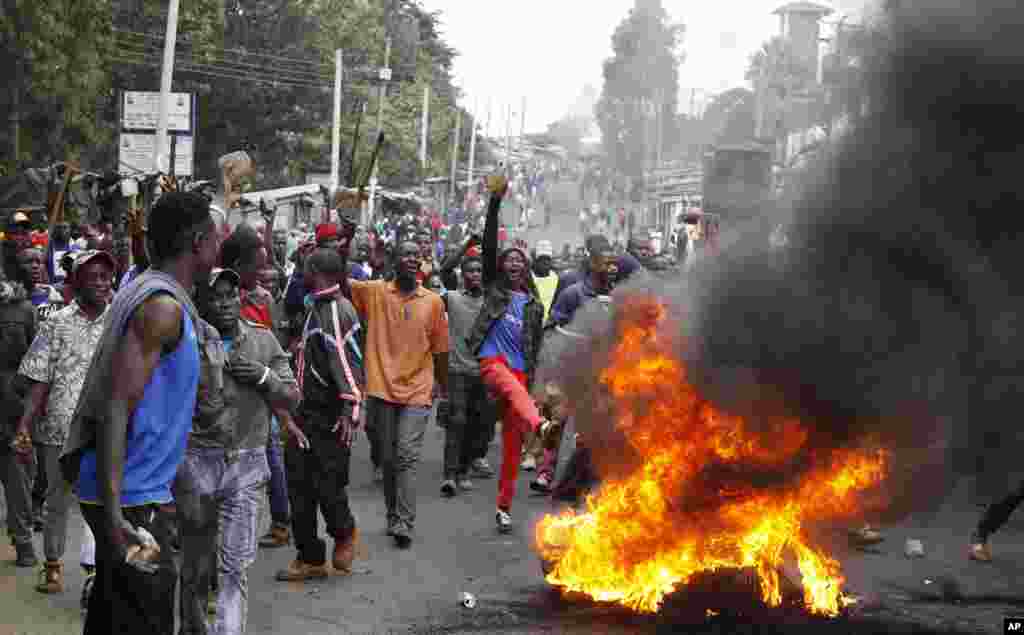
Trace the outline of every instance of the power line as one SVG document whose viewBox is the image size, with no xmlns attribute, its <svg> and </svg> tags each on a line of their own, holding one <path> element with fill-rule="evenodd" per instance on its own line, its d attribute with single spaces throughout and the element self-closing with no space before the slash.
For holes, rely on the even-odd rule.
<svg viewBox="0 0 1024 635">
<path fill-rule="evenodd" d="M 263 53 L 257 53 L 242 49 L 229 49 L 221 47 L 211 47 L 223 52 L 232 53 L 245 56 L 254 57 L 259 57 L 274 60 L 297 64 L 303 64 L 328 68 L 333 68 L 333 64 L 307 59 L 293 58 Z M 118 27 L 113 27 L 113 31 L 131 36 L 154 40 L 162 44 L 164 37 L 145 33 L 138 32 Z"/>
<path fill-rule="evenodd" d="M 182 64 L 189 64 L 199 67 L 207 67 L 212 70 L 248 74 L 256 74 L 268 76 L 281 77 L 286 79 L 311 83 L 333 83 L 333 77 L 319 74 L 309 74 L 283 69 L 261 67 L 253 65 L 243 65 L 233 62 L 216 59 L 208 61 L 197 61 L 186 53 L 179 53 L 175 58 Z M 117 52 L 131 56 L 154 57 L 162 59 L 162 51 L 134 46 L 124 46 Z"/>
<path fill-rule="evenodd" d="M 250 81 L 264 84 L 317 89 L 323 90 L 328 87 L 323 84 L 308 83 L 292 79 L 268 77 L 241 73 L 224 73 L 198 68 L 193 68 L 191 64 L 175 61 L 176 69 L 182 72 L 204 76 L 228 79 L 239 81 Z M 163 61 L 114 56 L 110 60 L 119 63 L 160 68 Z"/>
<path fill-rule="evenodd" d="M 273 67 L 234 61 L 211 55 L 203 56 L 207 61 L 193 62 L 199 64 L 209 64 L 223 66 L 225 70 L 249 71 L 267 73 L 279 73 L 286 74 L 309 81 L 316 81 L 333 82 L 333 74 L 329 75 L 315 72 L 294 69 Z M 161 54 L 161 51 L 156 48 L 133 42 L 117 42 L 119 47 L 132 54 Z M 184 58 L 189 54 L 180 52 L 178 55 Z"/>
</svg>

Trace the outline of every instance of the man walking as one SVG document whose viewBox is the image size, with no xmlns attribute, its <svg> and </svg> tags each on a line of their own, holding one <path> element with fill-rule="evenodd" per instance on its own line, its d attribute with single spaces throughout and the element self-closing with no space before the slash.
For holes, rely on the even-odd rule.
<svg viewBox="0 0 1024 635">
<path fill-rule="evenodd" d="M 346 264 L 336 250 L 318 249 L 306 260 L 304 277 L 311 291 L 312 306 L 307 315 L 297 364 L 302 392 L 301 432 L 293 435 L 285 449 L 294 536 L 298 553 L 291 565 L 277 574 L 279 581 L 299 581 L 326 577 L 326 544 L 318 535 L 318 510 L 323 514 L 328 534 L 334 538 L 333 567 L 340 572 L 350 573 L 358 534 L 347 496 L 351 443 L 359 424 L 364 378 L 362 352 L 359 345 L 360 323 L 354 308 L 341 292 Z"/>
<path fill-rule="evenodd" d="M 217 577 L 216 617 L 210 633 L 239 634 L 245 632 L 247 607 L 247 569 L 255 560 L 260 503 L 270 475 L 266 450 L 271 425 L 272 409 L 292 410 L 300 400 L 287 356 L 270 330 L 241 318 L 240 276 L 230 269 L 214 269 L 209 276 L 209 291 L 201 308 L 207 321 L 208 347 L 218 350 L 203 367 L 194 422 L 184 460 L 178 472 L 174 487 L 182 544 L 181 601 L 181 634 L 206 634 L 207 600 L 216 565 Z"/>
<path fill-rule="evenodd" d="M 451 352 L 449 359 L 449 415 L 445 433 L 444 476 L 441 486 L 441 494 L 446 497 L 454 496 L 459 491 L 467 491 L 473 489 L 468 472 L 475 461 L 484 460 L 495 424 L 495 416 L 480 376 L 479 362 L 467 342 L 484 301 L 483 264 L 479 255 L 465 255 L 471 251 L 479 252 L 475 235 L 469 239 L 463 249 L 445 262 L 442 267 L 443 275 L 461 265 L 462 291 L 449 291 L 445 296 L 449 325 Z M 488 475 L 482 468 L 486 465 L 477 463 L 475 474 L 493 477 L 493 471 Z"/>
<path fill-rule="evenodd" d="M 77 253 L 73 263 L 70 282 L 75 292 L 75 298 L 70 305 L 54 314 L 41 325 L 29 351 L 21 362 L 19 372 L 30 384 L 26 405 L 16 431 L 20 436 L 31 433 L 39 461 L 38 469 L 46 472 L 47 489 L 45 497 L 43 538 L 46 561 L 37 590 L 44 593 L 61 593 L 64 589 L 63 558 L 66 544 L 68 513 L 73 500 L 70 489 L 60 474 L 58 462 L 88 369 L 103 330 L 103 321 L 110 298 L 116 262 L 111 255 L 101 251 L 86 251 Z"/>
<path fill-rule="evenodd" d="M 96 538 L 97 569 L 84 630 L 86 635 L 109 635 L 113 633 L 144 633 L 148 635 L 170 635 L 174 629 L 174 590 L 177 574 L 171 554 L 168 505 L 173 501 L 171 486 L 184 454 L 192 422 L 200 371 L 200 352 L 207 344 L 197 326 L 199 317 L 187 290 L 209 273 L 218 253 L 218 238 L 207 200 L 197 193 L 170 192 L 163 195 L 151 211 L 148 245 L 152 266 L 119 292 L 112 303 L 70 427 L 61 462 L 64 478 L 76 482 L 83 514 Z"/>
<path fill-rule="evenodd" d="M 422 250 L 415 241 L 403 241 L 398 245 L 394 281 L 350 282 L 353 303 L 367 325 L 366 360 L 368 408 L 368 433 L 376 437 L 387 508 L 387 532 L 401 549 L 411 545 L 415 519 L 415 500 L 414 477 L 425 430 L 431 411 L 436 382 L 443 397 L 447 394 L 448 354 L 448 326 L 443 302 L 438 295 L 425 289 L 416 279 L 421 274 Z"/>
<path fill-rule="evenodd" d="M 15 431 L 23 410 L 22 387 L 17 371 L 37 332 L 37 314 L 29 301 L 27 292 L 20 283 L 0 280 L 0 479 L 3 485 L 6 504 L 6 526 L 8 535 L 16 551 L 16 567 L 34 567 L 37 563 L 32 538 L 32 507 L 31 492 L 35 469 L 35 461 L 31 436 L 26 430 L 17 435 Z"/>
</svg>

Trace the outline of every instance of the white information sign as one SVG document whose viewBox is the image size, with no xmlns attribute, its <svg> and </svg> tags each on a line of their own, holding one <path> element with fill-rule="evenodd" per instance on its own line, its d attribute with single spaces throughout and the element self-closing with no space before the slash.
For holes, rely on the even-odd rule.
<svg viewBox="0 0 1024 635">
<path fill-rule="evenodd" d="M 122 132 L 119 141 L 119 173 L 126 176 L 136 174 L 153 172 L 153 157 L 156 134 L 134 133 L 126 133 Z M 189 136 L 178 136 L 175 148 L 175 176 L 193 176 L 193 138 Z M 168 153 L 171 144 L 168 144 Z"/>
<path fill-rule="evenodd" d="M 126 91 L 123 93 L 122 116 L 122 128 L 128 130 L 156 130 L 158 121 L 160 96 L 160 92 Z M 192 96 L 188 93 L 171 93 L 169 97 L 168 112 L 168 130 L 175 132 L 190 132 L 192 128 Z"/>
</svg>

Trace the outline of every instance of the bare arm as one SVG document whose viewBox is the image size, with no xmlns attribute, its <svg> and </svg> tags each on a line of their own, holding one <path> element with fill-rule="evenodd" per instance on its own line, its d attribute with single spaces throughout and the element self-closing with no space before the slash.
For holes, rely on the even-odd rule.
<svg viewBox="0 0 1024 635">
<path fill-rule="evenodd" d="M 126 549 L 126 540 L 137 539 L 124 519 L 121 510 L 121 496 L 128 424 L 164 351 L 173 349 L 180 340 L 183 322 L 182 307 L 171 296 L 160 294 L 150 298 L 138 307 L 130 318 L 119 347 L 113 352 L 112 371 L 118 379 L 113 385 L 105 419 L 97 427 L 97 471 L 100 501 L 107 515 L 109 538 L 114 544 Z"/>
<path fill-rule="evenodd" d="M 17 434 L 30 434 L 31 426 L 32 422 L 40 416 L 49 393 L 50 384 L 31 380 L 27 380 L 31 383 L 25 402 L 24 412 L 17 425 Z"/>
<path fill-rule="evenodd" d="M 440 388 L 440 395 L 448 395 L 448 384 L 449 352 L 434 354 L 434 369 L 435 381 Z"/>
</svg>

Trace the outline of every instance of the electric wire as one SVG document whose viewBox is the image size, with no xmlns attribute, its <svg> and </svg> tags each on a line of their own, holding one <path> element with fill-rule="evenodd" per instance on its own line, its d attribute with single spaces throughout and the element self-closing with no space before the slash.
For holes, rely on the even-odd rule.
<svg viewBox="0 0 1024 635">
<path fill-rule="evenodd" d="M 199 53 L 199 58 L 209 60 L 190 63 L 214 67 L 219 67 L 221 71 L 246 73 L 251 72 L 270 74 L 284 74 L 295 80 L 310 81 L 320 81 L 330 83 L 334 81 L 333 73 L 327 74 L 323 73 L 289 68 L 283 68 L 253 64 L 226 59 L 205 53 Z M 128 41 L 121 41 L 116 44 L 128 53 L 137 54 L 150 54 L 162 56 L 162 49 L 155 46 L 151 47 L 143 43 Z M 350 69 L 346 75 L 353 74 L 357 77 L 365 72 L 364 68 Z M 184 59 L 190 55 L 186 51 L 178 53 Z M 373 76 L 372 81 L 377 79 Z"/>
<path fill-rule="evenodd" d="M 221 51 L 251 57 L 260 57 L 285 62 L 299 64 L 303 64 L 328 68 L 333 68 L 333 64 L 324 62 L 319 62 L 309 59 L 293 58 L 264 53 L 258 53 L 242 49 L 231 49 L 220 47 L 211 47 Z M 130 30 L 119 27 L 113 27 L 114 32 L 157 41 L 163 47 L 164 36 L 159 36 Z"/>
<path fill-rule="evenodd" d="M 184 73 L 189 73 L 202 76 L 260 83 L 271 85 L 276 85 L 300 88 L 307 88 L 324 90 L 329 88 L 328 85 L 303 82 L 297 80 L 239 73 L 221 72 L 195 67 L 190 63 L 176 60 L 175 65 L 176 69 Z M 126 56 L 111 56 L 111 61 L 124 64 L 146 66 L 160 68 L 163 62 L 159 60 L 140 58 L 133 58 Z"/>
<path fill-rule="evenodd" d="M 228 67 L 234 67 L 239 70 L 251 70 L 259 72 L 273 72 L 286 73 L 309 80 L 333 81 L 333 73 L 329 74 L 311 71 L 254 64 L 232 60 L 205 53 L 200 53 L 196 56 L 206 61 L 196 63 L 208 63 L 217 64 Z M 162 50 L 140 43 L 128 41 L 118 41 L 117 45 L 131 53 L 162 54 Z M 183 52 L 177 55 L 189 55 Z"/>
<path fill-rule="evenodd" d="M 207 63 L 196 61 L 184 56 L 180 56 L 175 59 L 175 66 L 182 66 L 187 65 L 195 69 L 254 77 L 322 86 L 333 85 L 333 78 L 323 77 L 316 78 L 299 76 L 282 71 L 263 71 L 236 67 L 231 65 Z M 157 55 L 140 51 L 124 50 L 118 53 L 122 57 L 139 58 L 153 61 L 162 60 L 162 55 Z"/>
</svg>

